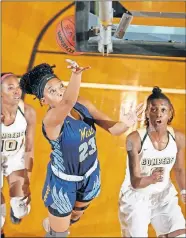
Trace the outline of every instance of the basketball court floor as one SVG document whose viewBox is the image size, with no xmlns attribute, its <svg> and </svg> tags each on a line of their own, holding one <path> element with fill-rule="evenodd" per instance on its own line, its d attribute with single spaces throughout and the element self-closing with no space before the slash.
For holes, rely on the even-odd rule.
<svg viewBox="0 0 186 238">
<path fill-rule="evenodd" d="M 175 118 L 173 122 L 173 126 L 183 132 L 185 132 L 185 75 L 186 70 L 184 58 L 175 58 L 153 57 L 122 55 L 115 57 L 108 57 L 88 55 L 76 56 L 70 56 L 62 53 L 55 42 L 55 27 L 59 20 L 63 17 L 74 14 L 74 6 L 69 6 L 72 2 L 7 2 L 5 1 L 1 3 L 2 7 L 2 72 L 13 72 L 18 75 L 22 74 L 27 70 L 31 55 L 33 51 L 34 44 L 37 44 L 37 50 L 34 60 L 34 65 L 45 62 L 56 65 L 56 74 L 63 80 L 67 82 L 71 74 L 66 67 L 65 59 L 69 58 L 77 61 L 80 65 L 87 66 L 91 65 L 91 70 L 84 72 L 80 95 L 94 103 L 96 107 L 106 113 L 114 120 L 122 120 L 122 106 L 127 102 L 135 101 L 137 103 L 143 102 L 150 93 L 153 86 L 159 86 L 170 98 L 175 108 L 176 114 Z M 113 137 L 98 127 L 97 132 L 97 143 L 102 175 L 102 190 L 100 196 L 91 205 L 84 214 L 79 222 L 71 227 L 70 237 L 120 237 L 120 230 L 118 218 L 118 197 L 121 184 L 124 178 L 126 165 L 126 159 L 125 140 L 126 134 L 119 137 Z M 4 230 L 7 237 L 43 237 L 45 233 L 42 227 L 42 221 L 47 215 L 47 210 L 44 206 L 42 201 L 41 194 L 46 173 L 46 167 L 49 160 L 50 147 L 42 134 L 41 125 L 46 108 L 40 106 L 38 100 L 33 100 L 32 96 L 26 96 L 25 101 L 33 106 L 37 112 L 37 124 L 35 142 L 35 159 L 31 182 L 32 208 L 29 216 L 25 217 L 20 225 L 11 225 L 9 213 L 10 209 L 7 182 L 3 190 L 7 204 L 7 217 Z M 144 1 L 142 2 L 126 2 L 125 7 L 136 11 L 177 12 L 183 12 L 185 2 L 158 2 Z M 131 23 L 141 25 L 150 25 L 184 27 L 185 25 L 184 19 L 163 19 L 153 18 L 148 20 L 136 17 Z M 46 30 L 44 27 L 60 9 L 66 9 Z M 155 233 L 150 225 L 149 230 L 149 237 L 155 237 Z M 186 217 L 185 207 L 180 202 L 184 214 Z M 39 44 L 37 37 L 40 35 Z M 174 174 L 172 178 L 175 184 Z M 43 31 L 42 35 L 39 34 Z"/>
</svg>

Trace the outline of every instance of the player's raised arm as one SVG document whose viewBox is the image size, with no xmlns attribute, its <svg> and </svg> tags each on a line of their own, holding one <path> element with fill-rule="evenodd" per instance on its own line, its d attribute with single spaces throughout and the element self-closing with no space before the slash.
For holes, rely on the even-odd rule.
<svg viewBox="0 0 186 238">
<path fill-rule="evenodd" d="M 83 71 L 88 69 L 90 67 L 79 67 L 76 62 L 69 60 L 66 61 L 70 64 L 68 68 L 72 69 L 72 73 L 69 84 L 65 91 L 54 91 L 54 90 L 52 86 L 50 84 L 47 88 L 47 84 L 45 90 L 46 94 L 51 92 L 50 90 L 55 93 L 61 93 L 62 98 L 60 103 L 55 107 L 51 108 L 48 112 L 44 120 L 45 127 L 55 127 L 62 124 L 67 115 L 68 115 L 77 101 L 77 100 L 79 93 L 80 85 L 82 77 L 82 73 Z"/>
</svg>

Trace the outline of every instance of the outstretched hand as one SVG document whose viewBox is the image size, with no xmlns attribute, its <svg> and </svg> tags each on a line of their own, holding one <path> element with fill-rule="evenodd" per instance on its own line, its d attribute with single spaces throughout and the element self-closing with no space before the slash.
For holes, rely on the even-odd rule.
<svg viewBox="0 0 186 238">
<path fill-rule="evenodd" d="M 137 121 L 141 121 L 145 120 L 141 118 L 141 115 L 144 111 L 144 103 L 140 103 L 134 110 L 133 108 L 133 104 L 132 102 L 128 113 L 125 113 L 125 108 L 124 110 L 123 119 L 122 121 L 127 125 L 125 126 L 129 127 L 133 126 Z"/>
<path fill-rule="evenodd" d="M 69 59 L 66 59 L 66 61 L 69 65 L 68 64 L 67 68 L 71 69 L 73 73 L 79 74 L 86 70 L 90 69 L 92 67 L 87 66 L 89 67 L 79 67 L 79 66 L 76 62 Z"/>
</svg>

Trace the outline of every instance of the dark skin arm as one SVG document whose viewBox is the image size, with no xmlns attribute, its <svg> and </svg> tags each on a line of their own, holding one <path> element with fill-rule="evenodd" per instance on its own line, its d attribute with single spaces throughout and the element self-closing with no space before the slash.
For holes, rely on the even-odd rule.
<svg viewBox="0 0 186 238">
<path fill-rule="evenodd" d="M 179 187 L 180 191 L 185 190 L 186 190 L 186 178 L 185 155 L 185 135 L 178 131 L 175 131 L 175 140 L 177 145 L 177 149 L 178 149 L 176 157 L 176 161 L 173 168 L 175 175 L 177 183 Z M 182 195 L 182 199 L 185 204 L 186 202 L 186 195 Z"/>
<path fill-rule="evenodd" d="M 34 109 L 29 105 L 25 104 L 24 106 L 25 112 L 25 116 L 27 123 L 26 135 L 25 148 L 25 167 L 28 173 L 29 179 L 32 171 L 34 156 L 34 141 L 36 125 L 36 113 Z"/>
<path fill-rule="evenodd" d="M 51 108 L 47 113 L 43 121 L 43 122 L 45 126 L 45 130 L 49 139 L 54 140 L 59 136 L 60 131 L 65 119 L 72 109 L 76 102 L 79 94 L 81 80 L 82 78 L 82 72 L 85 70 L 89 69 L 89 67 L 77 67 L 77 68 L 72 65 L 71 64 L 72 71 L 73 71 L 71 76 L 70 81 L 62 99 L 58 106 L 54 108 Z"/>
<path fill-rule="evenodd" d="M 96 108 L 91 102 L 81 97 L 79 97 L 78 100 L 78 102 L 82 104 L 87 107 L 87 108 L 94 119 L 96 124 L 111 134 L 114 135 L 118 136 L 122 134 L 128 130 L 130 126 L 131 126 L 137 121 L 137 117 L 138 115 L 140 115 L 141 114 L 143 110 L 140 107 L 137 113 L 137 116 L 136 113 L 130 114 L 131 115 L 126 114 L 125 119 L 123 122 L 118 121 L 114 121 L 108 116 L 104 113 Z M 136 117 L 135 119 L 135 115 Z"/>
</svg>

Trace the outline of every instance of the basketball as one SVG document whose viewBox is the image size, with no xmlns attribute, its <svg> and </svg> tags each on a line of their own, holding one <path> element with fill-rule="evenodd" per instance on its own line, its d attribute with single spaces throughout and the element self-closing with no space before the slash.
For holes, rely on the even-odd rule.
<svg viewBox="0 0 186 238">
<path fill-rule="evenodd" d="M 64 52 L 71 55 L 79 55 L 83 53 L 79 52 L 76 52 L 75 47 L 75 20 L 74 16 L 68 16 L 60 21 L 57 25 L 56 32 L 56 39 L 57 43 L 63 52 Z"/>
</svg>

